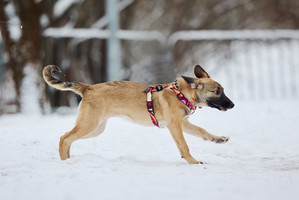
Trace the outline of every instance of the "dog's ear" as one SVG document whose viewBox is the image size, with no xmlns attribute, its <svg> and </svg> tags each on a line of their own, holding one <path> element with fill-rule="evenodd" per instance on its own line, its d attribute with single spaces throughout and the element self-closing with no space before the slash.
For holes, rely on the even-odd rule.
<svg viewBox="0 0 299 200">
<path fill-rule="evenodd" d="M 198 79 L 190 77 L 182 76 L 182 78 L 192 87 L 190 88 L 197 89 L 202 89 L 203 87 L 202 83 L 200 83 Z"/>
<path fill-rule="evenodd" d="M 210 77 L 206 71 L 199 65 L 196 65 L 194 69 L 195 76 L 198 78 L 210 78 Z"/>
</svg>

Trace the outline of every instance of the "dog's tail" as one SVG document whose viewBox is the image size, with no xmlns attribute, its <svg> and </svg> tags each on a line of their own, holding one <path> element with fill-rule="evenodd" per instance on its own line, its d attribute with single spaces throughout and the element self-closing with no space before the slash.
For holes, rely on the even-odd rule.
<svg viewBox="0 0 299 200">
<path fill-rule="evenodd" d="M 87 86 L 88 85 L 80 82 L 65 82 L 58 79 L 53 76 L 57 73 L 62 73 L 61 69 L 57 66 L 53 65 L 49 65 L 45 67 L 44 68 L 42 73 L 44 79 L 47 84 L 59 90 L 66 91 L 71 91 L 83 97 L 83 93 Z"/>
</svg>

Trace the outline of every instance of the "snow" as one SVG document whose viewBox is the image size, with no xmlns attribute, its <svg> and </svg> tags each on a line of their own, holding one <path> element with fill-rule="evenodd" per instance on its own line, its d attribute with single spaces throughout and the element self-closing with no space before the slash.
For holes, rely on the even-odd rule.
<svg viewBox="0 0 299 200">
<path fill-rule="evenodd" d="M 187 135 L 186 139 L 192 155 L 199 160 L 208 162 L 203 165 L 189 165 L 181 158 L 173 140 L 167 130 L 154 127 L 143 127 L 119 118 L 111 118 L 104 133 L 96 138 L 76 141 L 73 145 L 71 151 L 71 158 L 65 161 L 59 161 L 58 148 L 59 137 L 65 132 L 71 129 L 75 121 L 76 114 L 54 114 L 43 116 L 21 114 L 17 115 L 5 115 L 0 117 L 0 191 L 2 200 L 17 199 L 76 199 L 209 199 L 259 199 L 268 200 L 284 199 L 293 200 L 298 199 L 299 171 L 299 148 L 298 101 L 294 101 L 235 102 L 236 107 L 226 112 L 221 112 L 215 109 L 205 108 L 198 110 L 190 117 L 190 121 L 217 135 L 230 136 L 230 141 L 225 144 L 217 144 Z"/>
<path fill-rule="evenodd" d="M 14 40 L 18 41 L 21 35 L 22 24 L 20 24 L 20 20 L 19 17 L 17 17 L 15 8 L 12 2 L 10 2 L 12 1 L 8 2 L 7 6 L 5 6 L 5 12 L 8 17 L 8 22 L 6 23 L 8 26 L 10 34 L 10 37 Z"/>
<path fill-rule="evenodd" d="M 56 2 L 54 8 L 54 16 L 58 17 L 57 18 L 64 14 L 67 9 L 71 6 L 76 3 L 80 3 L 83 1 L 79 0 L 70 0 L 66 1 L 64 0 L 60 0 Z"/>
<path fill-rule="evenodd" d="M 66 26 L 62 28 L 47 28 L 43 33 L 44 36 L 53 37 L 57 38 L 61 37 L 88 38 L 97 38 L 104 39 L 109 37 L 110 35 L 109 31 L 105 30 L 94 29 L 80 28 L 75 28 L 77 29 L 70 28 L 67 26 Z"/>
<path fill-rule="evenodd" d="M 31 114 L 39 115 L 41 112 L 41 110 L 39 102 L 39 89 L 37 85 L 37 83 L 39 76 L 36 71 L 35 66 L 34 64 L 27 64 L 24 69 L 24 77 L 22 82 L 21 91 L 21 101 L 22 113 L 24 113 L 28 115 Z"/>
</svg>

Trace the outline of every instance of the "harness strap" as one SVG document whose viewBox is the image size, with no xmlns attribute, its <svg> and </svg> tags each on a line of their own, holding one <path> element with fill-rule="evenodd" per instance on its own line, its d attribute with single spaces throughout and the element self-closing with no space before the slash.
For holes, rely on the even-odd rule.
<svg viewBox="0 0 299 200">
<path fill-rule="evenodd" d="M 154 108 L 153 107 L 152 94 L 153 88 L 149 88 L 146 90 L 150 89 L 149 90 L 147 93 L 147 109 L 149 113 L 150 117 L 152 121 L 155 126 L 159 127 L 158 121 L 157 120 L 155 116 Z"/>
<path fill-rule="evenodd" d="M 154 108 L 153 105 L 152 96 L 152 92 L 158 92 L 163 90 L 169 87 L 168 85 L 158 85 L 155 87 L 150 87 L 145 90 L 145 91 L 147 94 L 147 109 L 149 113 L 150 117 L 152 121 L 155 126 L 159 127 L 159 124 L 155 116 Z"/>
<path fill-rule="evenodd" d="M 193 106 L 189 100 L 180 92 L 177 85 L 177 81 L 173 82 L 175 83 L 172 83 L 173 86 L 171 88 L 175 93 L 180 101 L 183 102 L 190 110 L 192 115 L 195 112 L 196 108 L 196 106 Z"/>
<path fill-rule="evenodd" d="M 152 98 L 152 92 L 157 92 L 161 91 L 165 89 L 172 89 L 177 96 L 179 100 L 183 103 L 191 110 L 191 114 L 193 114 L 196 109 L 196 106 L 193 106 L 189 101 L 179 90 L 177 84 L 177 80 L 170 85 L 158 85 L 155 87 L 150 87 L 145 90 L 145 91 L 147 94 L 147 109 L 149 113 L 150 117 L 152 121 L 155 126 L 159 127 L 159 124 L 155 116 L 155 115 Z"/>
</svg>

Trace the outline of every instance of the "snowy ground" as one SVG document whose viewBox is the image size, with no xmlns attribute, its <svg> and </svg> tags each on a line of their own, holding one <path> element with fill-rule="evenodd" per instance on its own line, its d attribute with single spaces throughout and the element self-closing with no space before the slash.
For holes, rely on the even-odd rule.
<svg viewBox="0 0 299 200">
<path fill-rule="evenodd" d="M 72 146 L 70 159 L 66 161 L 60 161 L 58 154 L 58 145 L 59 137 L 65 132 L 72 128 L 75 120 L 75 115 L 63 115 L 55 114 L 47 116 L 15 115 L 0 116 L 0 188 L 1 200 L 16 199 L 31 200 L 44 199 L 54 200 L 71 199 L 139 199 L 224 199 L 237 200 L 256 199 L 268 200 L 283 199 L 294 200 L 299 198 L 299 126 L 298 122 L 299 116 L 298 102 L 294 101 L 287 102 L 241 103 L 235 102 L 237 107 L 227 112 L 220 112 L 214 109 L 205 108 L 196 112 L 191 118 L 192 123 L 200 125 L 214 134 L 230 136 L 230 141 L 225 144 L 216 144 L 186 135 L 186 139 L 192 154 L 197 159 L 209 163 L 204 165 L 189 165 L 181 158 L 171 137 L 166 129 L 146 128 L 118 118 L 114 118 L 110 120 L 105 132 L 97 138 L 77 141 Z"/>
</svg>

